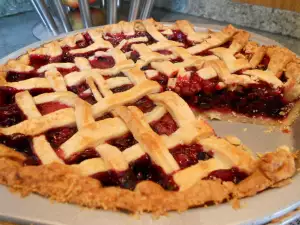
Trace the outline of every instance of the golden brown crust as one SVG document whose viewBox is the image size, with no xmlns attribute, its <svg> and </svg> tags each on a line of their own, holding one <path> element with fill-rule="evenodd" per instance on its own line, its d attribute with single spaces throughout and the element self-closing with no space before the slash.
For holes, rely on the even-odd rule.
<svg viewBox="0 0 300 225">
<path fill-rule="evenodd" d="M 293 154 L 284 148 L 280 148 L 275 152 L 265 154 L 258 162 L 258 166 L 254 173 L 240 183 L 236 185 L 230 182 L 222 182 L 219 180 L 200 180 L 190 188 L 181 192 L 166 191 L 159 185 L 150 181 L 144 181 L 138 184 L 134 191 L 123 189 L 116 187 L 101 187 L 101 184 L 93 178 L 81 176 L 76 170 L 65 165 L 54 163 L 48 165 L 36 166 L 23 166 L 19 163 L 8 158 L 0 158 L 0 183 L 6 185 L 25 196 L 32 192 L 59 202 L 67 202 L 91 208 L 102 208 L 108 210 L 115 210 L 120 209 L 135 213 L 144 212 L 151 212 L 157 214 L 163 214 L 169 211 L 181 211 L 186 210 L 191 207 L 201 206 L 210 202 L 219 203 L 229 200 L 232 196 L 236 198 L 241 198 L 254 195 L 259 192 L 271 187 L 275 184 L 292 176 L 295 172 L 295 166 Z"/>
</svg>

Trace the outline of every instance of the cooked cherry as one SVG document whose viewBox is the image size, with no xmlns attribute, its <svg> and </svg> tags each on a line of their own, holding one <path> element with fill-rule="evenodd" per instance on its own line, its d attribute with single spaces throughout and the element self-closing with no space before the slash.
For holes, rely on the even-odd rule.
<svg viewBox="0 0 300 225">
<path fill-rule="evenodd" d="M 177 124 L 176 123 L 173 119 L 171 115 L 168 113 L 166 113 L 162 118 L 157 121 L 151 122 L 150 125 L 154 131 L 160 135 L 167 134 L 165 135 L 170 135 L 175 132 L 178 128 Z"/>
<path fill-rule="evenodd" d="M 150 158 L 147 154 L 146 154 L 141 157 L 133 162 L 130 163 L 130 167 L 133 172 L 135 175 L 137 180 L 139 181 L 146 180 L 150 180 L 159 184 L 163 187 L 168 190 L 178 190 L 179 188 L 174 181 L 172 177 L 173 176 L 168 176 L 162 169 L 162 168 L 153 163 Z"/>
<path fill-rule="evenodd" d="M 218 178 L 222 180 L 223 181 L 230 181 L 237 184 L 238 183 L 243 180 L 248 176 L 248 174 L 239 170 L 240 169 L 233 167 L 235 168 L 227 169 L 217 170 L 210 173 L 206 179 L 214 179 Z"/>
<path fill-rule="evenodd" d="M 170 152 L 179 165 L 181 169 L 183 169 L 195 164 L 200 160 L 207 160 L 211 158 L 212 157 L 211 154 L 204 152 L 202 146 L 198 144 L 193 144 L 191 145 L 179 145 L 171 149 L 170 148 Z"/>
<path fill-rule="evenodd" d="M 15 98 L 14 97 L 17 92 L 19 92 L 19 90 L 9 87 L 0 87 L 0 106 L 3 106 L 14 103 L 15 102 Z"/>
<path fill-rule="evenodd" d="M 71 68 L 57 68 L 58 71 L 64 76 L 72 72 L 75 72 L 80 70 L 75 66 Z"/>
<path fill-rule="evenodd" d="M 170 59 L 170 62 L 175 63 L 183 62 L 184 60 L 180 57 L 178 57 L 174 59 Z"/>
<path fill-rule="evenodd" d="M 158 75 L 152 78 L 152 80 L 156 81 L 164 88 L 162 89 L 166 89 L 166 85 L 167 87 L 169 77 L 167 75 L 160 73 Z"/>
<path fill-rule="evenodd" d="M 62 56 L 52 57 L 45 55 L 30 55 L 30 65 L 34 67 L 36 69 L 40 68 L 40 67 L 49 63 L 53 63 L 60 62 L 62 60 Z"/>
<path fill-rule="evenodd" d="M 113 68 L 111 67 L 115 66 L 115 61 L 113 57 L 109 56 L 104 56 L 106 57 L 98 57 L 95 59 L 90 61 L 91 64 L 93 68 L 97 68 L 102 69 Z"/>
<path fill-rule="evenodd" d="M 121 151 L 123 151 L 128 148 L 138 143 L 137 142 L 131 133 L 129 133 L 120 137 L 112 139 L 108 141 L 107 142 L 107 143 L 116 147 Z"/>
<path fill-rule="evenodd" d="M 9 82 L 16 82 L 32 78 L 37 77 L 43 77 L 43 75 L 33 72 L 19 72 L 9 71 L 6 76 L 6 81 Z"/>
<path fill-rule="evenodd" d="M 67 108 L 71 107 L 70 106 L 63 104 L 59 102 L 48 102 L 46 103 L 38 104 L 37 107 L 41 114 L 44 115 L 54 112 L 61 109 Z"/>
<path fill-rule="evenodd" d="M 94 43 L 94 42 L 90 36 L 88 32 L 84 32 L 86 33 L 83 33 L 83 36 L 88 45 L 90 45 Z"/>
<path fill-rule="evenodd" d="M 36 96 L 44 93 L 49 93 L 53 92 L 53 89 L 47 88 L 32 88 L 34 89 L 30 89 L 29 92 L 32 96 Z"/>
<path fill-rule="evenodd" d="M 111 89 L 112 92 L 115 93 L 123 92 L 128 90 L 132 88 L 133 86 L 133 84 L 128 84 L 124 85 Z"/>
<path fill-rule="evenodd" d="M 64 161 L 68 164 L 78 164 L 85 160 L 89 159 L 96 158 L 100 157 L 99 153 L 93 148 L 88 148 L 81 152 L 77 153 L 76 153 Z"/>
<path fill-rule="evenodd" d="M 150 99 L 146 96 L 133 103 L 132 105 L 136 106 L 137 107 L 144 113 L 146 113 L 152 111 L 155 106 L 156 106 L 151 99 Z"/>
<path fill-rule="evenodd" d="M 96 121 L 105 120 L 103 119 L 113 118 L 113 115 L 110 113 L 105 113 L 104 115 L 97 118 L 96 117 Z"/>
<path fill-rule="evenodd" d="M 270 61 L 270 57 L 267 55 L 265 55 L 257 67 L 258 69 L 265 70 L 268 68 L 268 65 Z"/>
<path fill-rule="evenodd" d="M 130 55 L 130 60 L 131 58 L 134 62 L 138 62 L 137 61 L 140 57 L 139 53 L 138 52 L 134 50 L 135 51 L 132 51 Z"/>
<path fill-rule="evenodd" d="M 126 75 L 124 73 L 120 72 L 120 73 L 112 75 L 103 75 L 103 77 L 105 80 L 108 79 L 116 77 L 126 77 Z"/>
<path fill-rule="evenodd" d="M 77 128 L 75 127 L 62 127 L 60 128 L 55 128 L 48 131 L 45 133 L 47 139 L 53 148 L 56 149 L 70 138 L 77 132 Z"/>
<path fill-rule="evenodd" d="M 17 105 L 18 104 L 10 104 L 12 105 L 0 106 L 0 127 L 9 127 L 18 123 L 24 120 L 25 118 L 24 114 L 22 112 Z"/>
<path fill-rule="evenodd" d="M 69 85 L 68 90 L 78 95 L 79 94 L 87 90 L 88 88 L 89 90 L 89 86 L 88 85 L 85 81 L 77 85 L 70 86 Z"/>
<path fill-rule="evenodd" d="M 164 49 L 166 50 L 161 50 L 155 51 L 163 55 L 171 55 L 172 53 L 173 52 L 168 50 Z"/>
<path fill-rule="evenodd" d="M 191 47 L 193 44 L 192 42 L 187 39 L 187 35 L 185 35 L 182 31 L 178 30 L 173 30 L 173 34 L 167 37 L 170 41 L 171 40 L 183 43 L 185 48 Z"/>
</svg>

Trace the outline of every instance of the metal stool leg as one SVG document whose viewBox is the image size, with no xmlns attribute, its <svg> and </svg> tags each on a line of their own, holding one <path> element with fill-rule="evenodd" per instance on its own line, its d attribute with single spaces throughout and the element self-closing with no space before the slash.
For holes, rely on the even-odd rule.
<svg viewBox="0 0 300 225">
<path fill-rule="evenodd" d="M 62 23 L 63 27 L 65 31 L 65 32 L 69 32 L 72 31 L 72 27 L 68 17 L 67 14 L 66 14 L 62 4 L 61 0 L 53 0 L 53 6 L 55 7 L 59 17 Z"/>
<path fill-rule="evenodd" d="M 128 19 L 130 21 L 136 20 L 138 16 L 139 9 L 141 4 L 140 5 L 141 1 L 139 0 L 131 0 Z"/>
<path fill-rule="evenodd" d="M 59 32 L 54 20 L 49 11 L 46 4 L 45 4 L 44 0 L 31 0 L 31 2 L 34 7 L 36 11 L 39 15 L 43 23 L 48 29 L 48 30 L 52 32 L 54 36 L 58 35 L 59 33 Z"/>
<path fill-rule="evenodd" d="M 79 0 L 79 4 L 80 12 L 83 22 L 84 27 L 87 28 L 88 28 L 92 26 L 92 22 L 90 10 L 88 0 Z"/>
<path fill-rule="evenodd" d="M 141 19 L 145 19 L 149 17 L 150 17 L 151 12 L 154 4 L 154 0 L 143 0 L 145 1 L 144 6 L 141 13 Z"/>
<path fill-rule="evenodd" d="M 108 5 L 107 12 L 107 23 L 109 24 L 113 24 L 117 22 L 117 0 L 107 0 L 107 7 Z"/>
</svg>

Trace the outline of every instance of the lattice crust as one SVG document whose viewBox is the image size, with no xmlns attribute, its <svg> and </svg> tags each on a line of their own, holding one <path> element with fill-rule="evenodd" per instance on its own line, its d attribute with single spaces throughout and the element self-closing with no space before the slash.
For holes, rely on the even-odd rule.
<svg viewBox="0 0 300 225">
<path fill-rule="evenodd" d="M 0 67 L 0 85 L 17 89 L 28 90 L 35 88 L 52 89 L 56 91 L 64 91 L 68 88 L 85 81 L 89 87 L 86 91 L 91 92 L 97 102 L 101 97 L 96 90 L 99 83 L 103 83 L 96 74 L 116 76 L 120 73 L 125 73 L 126 77 L 116 77 L 109 79 L 107 83 L 110 88 L 138 82 L 145 76 L 136 76 L 135 71 L 129 75 L 125 72 L 135 67 L 142 68 L 148 79 L 157 80 L 167 89 L 173 90 L 183 95 L 187 90 L 179 85 L 188 81 L 194 76 L 203 83 L 219 80 L 214 89 L 221 90 L 238 91 L 245 88 L 263 84 L 275 91 L 282 92 L 280 96 L 283 106 L 272 110 L 278 112 L 275 118 L 254 113 L 258 110 L 253 107 L 254 118 L 241 114 L 220 112 L 215 110 L 209 110 L 201 111 L 202 115 L 212 118 L 226 119 L 267 124 L 277 124 L 290 125 L 298 115 L 298 101 L 300 93 L 300 82 L 298 78 L 300 69 L 298 61 L 294 53 L 282 47 L 274 46 L 260 46 L 256 43 L 249 41 L 250 36 L 248 32 L 237 29 L 230 25 L 218 32 L 195 32 L 193 25 L 186 21 L 177 21 L 172 27 L 165 26 L 151 19 L 142 21 L 122 22 L 101 28 L 91 29 L 86 32 L 46 44 L 40 48 L 30 51 L 16 60 L 10 60 L 7 64 Z M 17 82 L 11 82 L 11 73 L 26 73 L 29 79 L 22 79 Z M 113 61 L 111 66 L 95 63 L 100 59 L 108 59 Z M 34 63 L 37 58 L 42 58 L 47 65 L 41 66 Z M 65 74 L 59 74 L 59 70 L 70 70 Z M 111 92 L 103 90 L 104 95 Z M 188 87 L 194 91 L 196 87 Z M 135 63 L 130 59 L 134 59 Z"/>
<path fill-rule="evenodd" d="M 134 212 L 149 211 L 160 214 L 173 210 L 180 211 L 209 202 L 222 202 L 232 197 L 240 198 L 253 195 L 281 181 L 291 177 L 295 172 L 294 155 L 285 147 L 279 148 L 276 152 L 265 154 L 261 159 L 255 159 L 249 151 L 234 136 L 223 139 L 215 135 L 213 129 L 200 118 L 196 118 L 186 102 L 175 93 L 180 81 L 189 81 L 193 75 L 205 80 L 218 78 L 218 88 L 234 91 L 238 89 L 263 82 L 268 84 L 271 88 L 283 90 L 283 95 L 288 101 L 297 102 L 300 91 L 299 64 L 294 54 L 284 48 L 259 46 L 249 41 L 249 33 L 229 26 L 218 32 L 195 32 L 192 25 L 185 21 L 177 21 L 173 27 L 167 27 L 151 19 L 145 21 L 125 22 L 94 29 L 47 44 L 1 66 L 0 67 L 0 104 L 9 119 L 0 122 L 0 168 L 0 182 L 26 194 L 32 192 L 63 202 L 77 203 L 84 206 L 108 209 L 124 209 Z M 156 182 L 144 180 L 153 178 L 147 177 L 137 181 L 137 185 L 128 184 L 135 165 L 141 159 L 148 159 L 152 166 L 161 177 Z M 211 180 L 221 171 L 237 171 L 244 176 L 241 180 L 222 181 L 222 176 Z M 20 148 L 20 143 L 14 148 L 27 154 L 20 154 L 11 147 L 11 140 L 18 141 L 20 137 L 30 141 L 29 147 Z M 196 159 L 190 165 L 186 161 L 186 151 L 191 151 L 192 147 L 199 148 Z M 118 180 L 117 187 L 107 187 L 106 180 L 102 179 L 105 173 Z M 65 129 L 72 133 L 62 142 L 55 134 L 56 129 Z M 129 137 L 130 145 L 112 144 L 125 137 Z M 292 115 L 286 118 L 290 122 L 294 119 L 299 107 L 296 102 Z M 270 61 L 265 65 L 260 62 L 266 58 Z M 265 70 L 260 70 L 260 66 L 266 66 Z M 32 166 L 32 159 L 38 165 Z M 49 132 L 53 134 L 51 142 Z M 33 155 L 29 160 L 28 153 Z M 113 35 L 119 35 L 116 40 Z M 93 152 L 88 158 L 88 152 Z M 163 188 L 177 191 L 168 191 Z"/>
</svg>

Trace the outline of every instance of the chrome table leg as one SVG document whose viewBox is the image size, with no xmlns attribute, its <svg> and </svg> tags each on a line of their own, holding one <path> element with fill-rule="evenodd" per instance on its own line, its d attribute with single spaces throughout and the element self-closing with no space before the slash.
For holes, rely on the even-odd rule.
<svg viewBox="0 0 300 225">
<path fill-rule="evenodd" d="M 154 0 L 143 0 L 146 2 L 144 2 L 140 18 L 143 19 L 149 18 L 154 4 Z"/>
<path fill-rule="evenodd" d="M 140 5 L 141 1 L 139 0 L 131 0 L 130 5 L 128 20 L 131 21 L 136 20 L 138 16 L 139 9 L 141 4 Z"/>
<path fill-rule="evenodd" d="M 65 31 L 65 32 L 69 32 L 72 31 L 72 27 L 68 17 L 63 7 L 65 7 L 62 4 L 61 0 L 52 0 L 54 4 L 53 3 L 53 7 L 55 7 L 59 17 L 62 23 L 63 27 Z"/>
<path fill-rule="evenodd" d="M 31 2 L 33 5 L 36 11 L 39 15 L 43 23 L 47 28 L 50 32 L 51 31 L 54 36 L 57 36 L 59 33 L 57 26 L 55 23 L 55 22 L 46 5 L 44 0 L 31 0 Z"/>
<path fill-rule="evenodd" d="M 87 28 L 91 27 L 92 25 L 91 13 L 90 12 L 89 4 L 88 0 L 79 0 L 79 4 L 80 12 L 84 27 Z"/>
<path fill-rule="evenodd" d="M 117 22 L 117 0 L 107 0 L 107 23 L 109 24 L 113 24 Z"/>
</svg>

